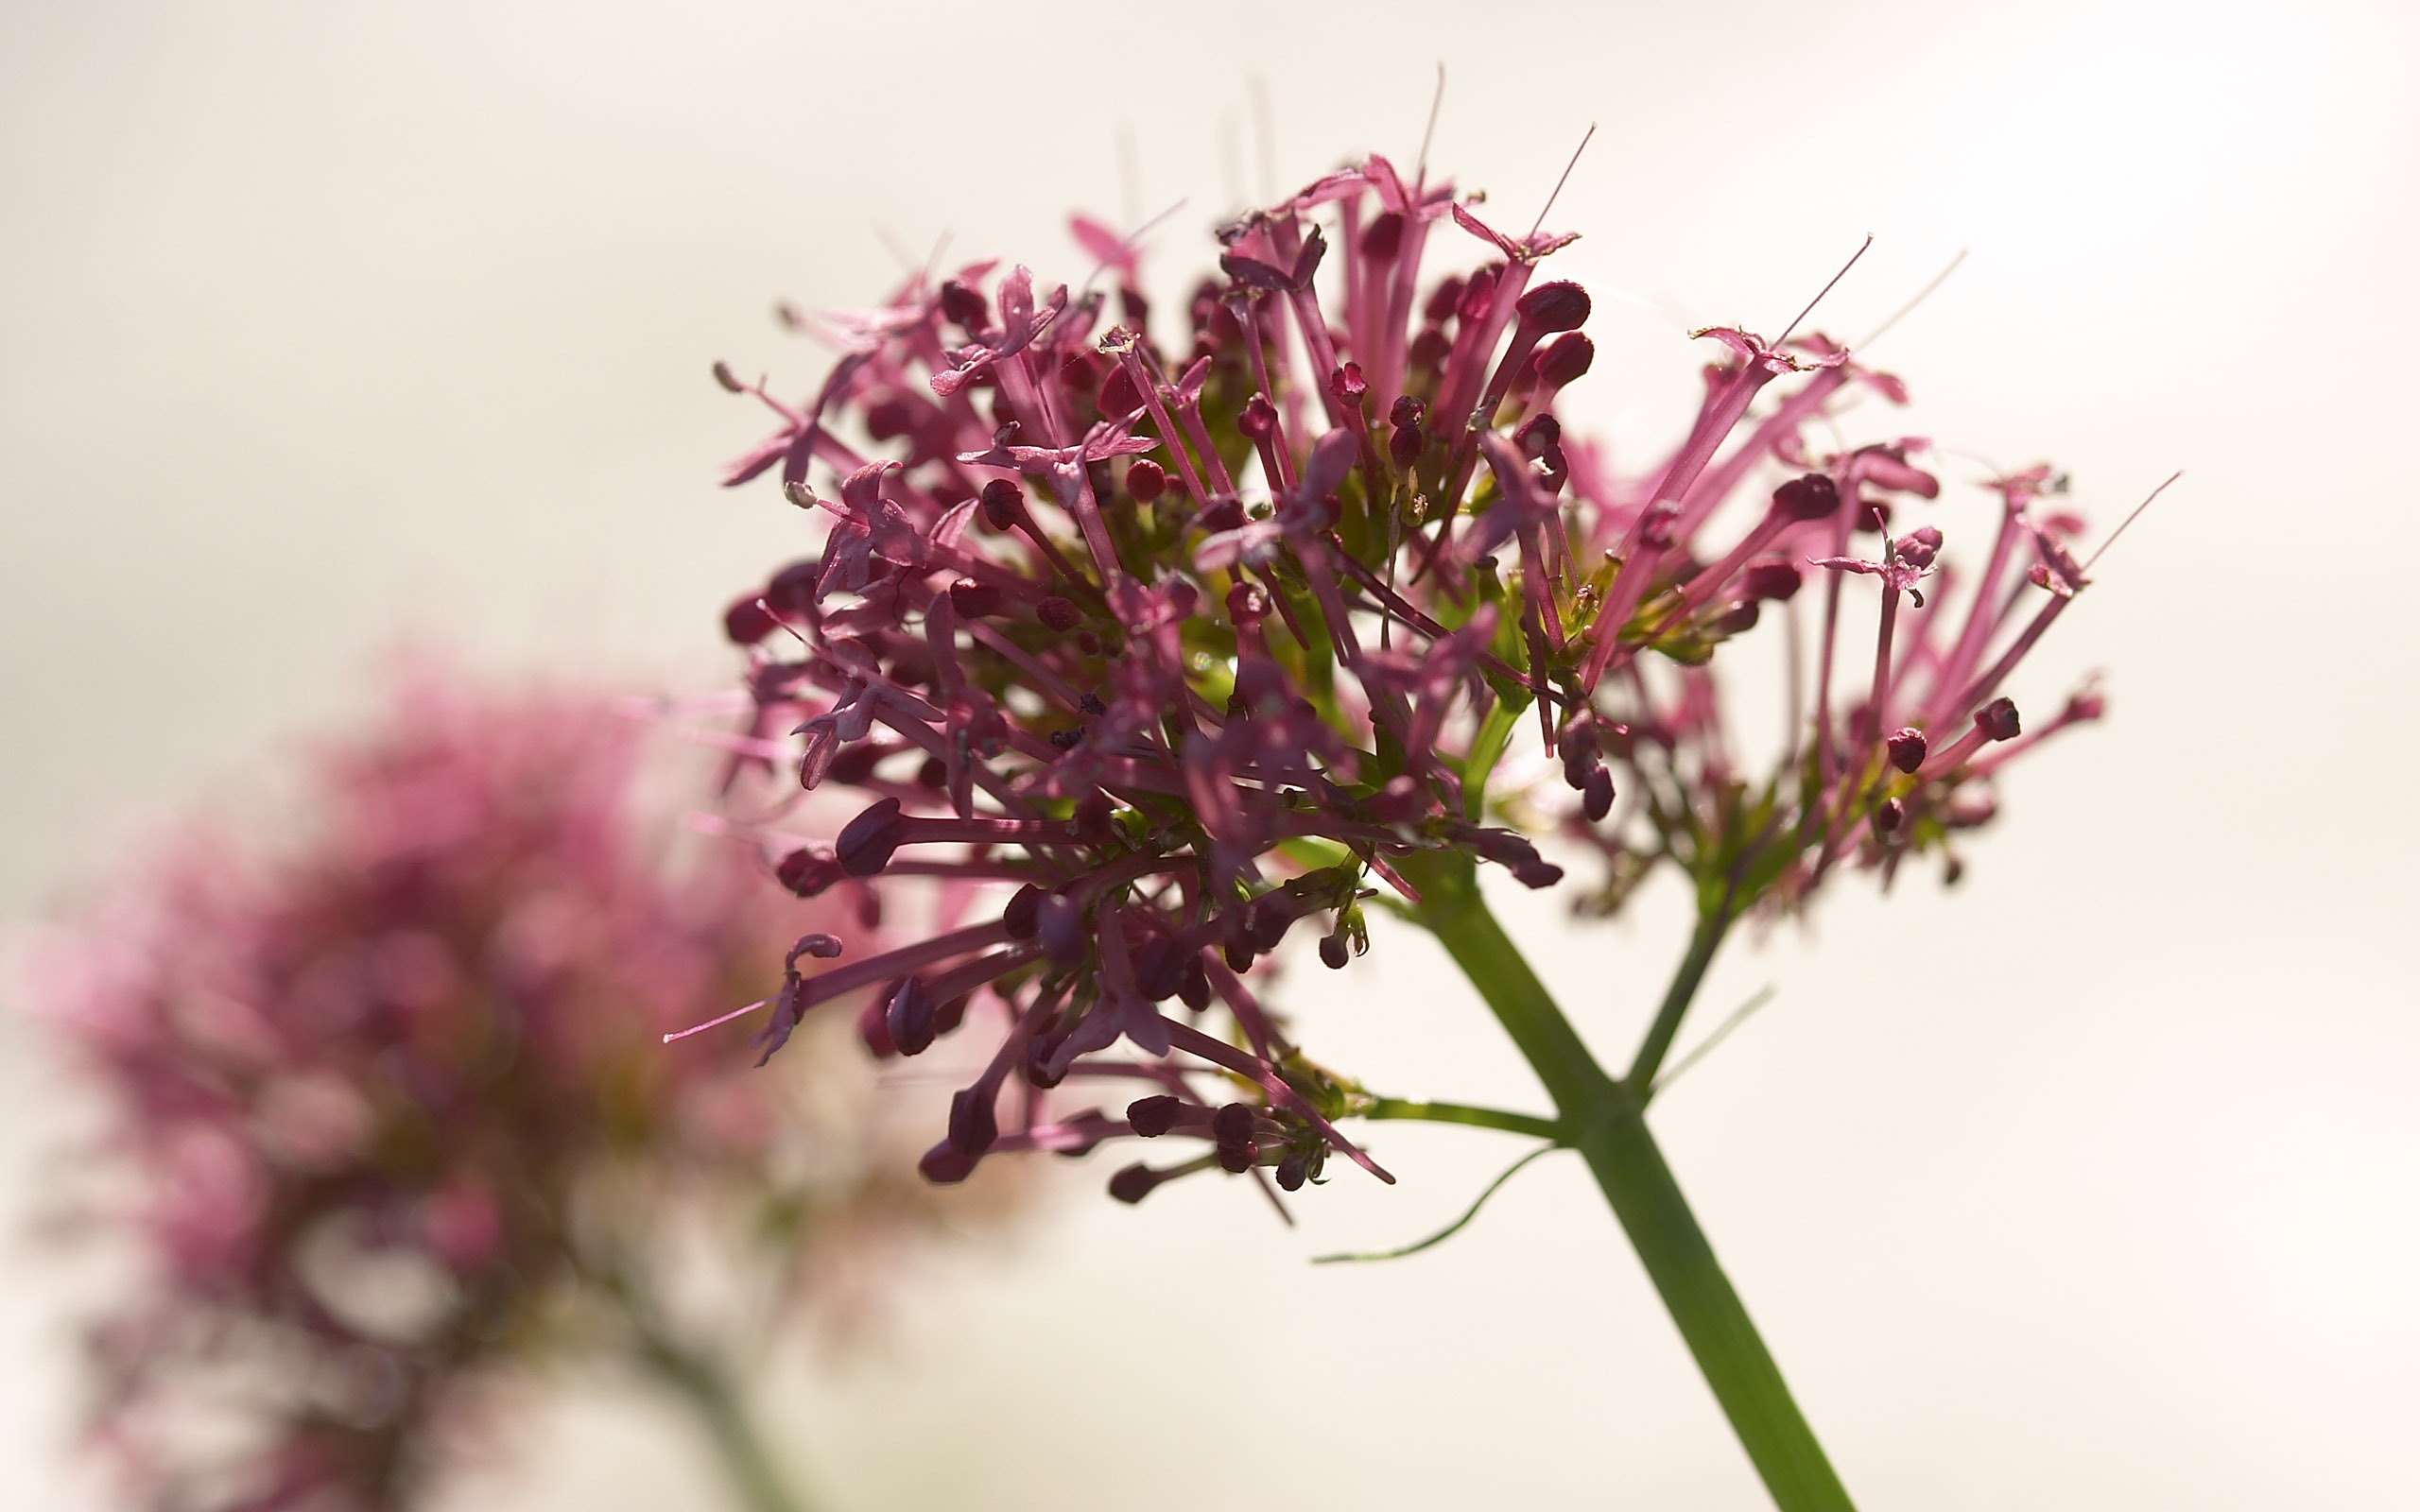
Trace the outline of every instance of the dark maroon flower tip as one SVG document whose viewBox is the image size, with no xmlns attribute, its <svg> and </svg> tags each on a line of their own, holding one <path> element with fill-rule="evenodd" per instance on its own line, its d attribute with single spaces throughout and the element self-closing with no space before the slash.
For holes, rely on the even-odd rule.
<svg viewBox="0 0 2420 1512">
<path fill-rule="evenodd" d="M 998 1128 L 994 1106 L 995 1091 L 991 1085 L 979 1083 L 954 1093 L 948 1123 L 947 1143 L 966 1157 L 977 1157 L 989 1150 L 997 1138 Z"/>
<path fill-rule="evenodd" d="M 1129 1204 L 1138 1203 L 1167 1177 L 1167 1174 L 1155 1170 L 1146 1164 L 1136 1163 L 1121 1169 L 1113 1176 L 1108 1184 L 1109 1194 L 1118 1201 Z"/>
<path fill-rule="evenodd" d="M 1836 512 L 1841 501 L 1837 487 L 1827 474 L 1809 472 L 1782 484 L 1772 494 L 1773 507 L 1792 520 L 1814 521 L 1828 518 Z"/>
<path fill-rule="evenodd" d="M 1459 321 L 1467 323 L 1481 319 L 1490 309 L 1500 275 L 1499 267 L 1492 266 L 1477 270 L 1464 284 L 1452 310 Z"/>
<path fill-rule="evenodd" d="M 1330 374 L 1328 381 L 1329 391 L 1332 396 L 1349 407 L 1357 408 L 1368 391 L 1368 383 L 1357 362 L 1347 361 Z"/>
<path fill-rule="evenodd" d="M 1599 765 L 1589 778 L 1583 790 L 1583 811 L 1590 822 L 1601 822 L 1610 812 L 1616 796 L 1615 786 L 1610 769 Z"/>
<path fill-rule="evenodd" d="M 1936 528 L 1927 525 L 1898 539 L 1893 544 L 1893 551 L 1899 560 L 1915 569 L 1921 570 L 1930 567 L 1938 556 L 1943 541 L 1942 533 Z"/>
<path fill-rule="evenodd" d="M 1310 1173 L 1311 1156 L 1295 1151 L 1281 1160 L 1275 1171 L 1275 1178 L 1282 1189 L 1288 1192 L 1298 1191 L 1305 1182 Z"/>
<path fill-rule="evenodd" d="M 842 870 L 852 876 L 869 876 L 880 873 L 904 837 L 900 800 L 894 797 L 881 799 L 860 813 L 842 829 L 836 841 L 835 856 Z"/>
<path fill-rule="evenodd" d="M 1975 728 L 1989 741 L 2006 741 L 2015 737 L 2022 731 L 2018 710 L 2011 698 L 2001 696 L 1977 711 L 1974 719 Z"/>
<path fill-rule="evenodd" d="M 1246 403 L 1236 421 L 1238 430 L 1247 438 L 1256 442 L 1267 439 L 1275 434 L 1278 421 L 1277 411 L 1265 396 L 1255 392 Z"/>
<path fill-rule="evenodd" d="M 1759 604 L 1754 597 L 1735 604 L 1717 616 L 1710 624 L 1710 632 L 1720 639 L 1744 633 L 1757 625 L 1761 612 Z"/>
<path fill-rule="evenodd" d="M 1054 595 L 1043 598 L 1036 607 L 1037 617 L 1046 627 L 1062 634 L 1074 630 L 1081 622 L 1081 613 L 1071 601 L 1063 597 Z"/>
<path fill-rule="evenodd" d="M 817 593 L 822 571 L 821 558 L 804 558 L 789 563 L 774 574 L 768 583 L 763 598 L 776 615 L 795 620 L 807 620 L 814 612 Z"/>
<path fill-rule="evenodd" d="M 1558 280 L 1539 284 L 1526 291 L 1515 303 L 1515 310 L 1521 321 L 1539 333 L 1571 332 L 1585 322 L 1591 311 L 1590 297 L 1581 285 L 1573 282 Z"/>
<path fill-rule="evenodd" d="M 1011 897 L 1002 913 L 1002 922 L 1012 939 L 1027 940 L 1035 937 L 1038 929 L 1037 911 L 1045 894 L 1044 890 L 1031 884 L 1024 884 Z"/>
<path fill-rule="evenodd" d="M 815 898 L 848 874 L 835 856 L 819 852 L 809 848 L 801 848 L 785 854 L 775 868 L 776 876 L 784 887 L 801 898 Z"/>
<path fill-rule="evenodd" d="M 1340 970 L 1348 964 L 1350 953 L 1345 941 L 1340 935 L 1329 935 L 1322 938 L 1319 945 L 1319 953 L 1323 965 L 1332 970 Z"/>
<path fill-rule="evenodd" d="M 1055 890 L 1040 899 L 1036 911 L 1036 935 L 1050 961 L 1064 970 L 1081 963 L 1089 954 L 1091 943 L 1081 903 Z"/>
<path fill-rule="evenodd" d="M 971 335 L 989 323 L 989 307 L 985 297 L 978 291 L 953 278 L 944 282 L 940 290 L 939 304 L 942 316 Z"/>
<path fill-rule="evenodd" d="M 1903 774 L 1912 774 L 1923 765 L 1927 749 L 1927 743 L 1924 733 L 1912 728 L 1904 728 L 1890 735 L 1886 742 L 1891 764 Z"/>
<path fill-rule="evenodd" d="M 933 1044 L 938 1032 L 935 1005 L 921 979 L 911 976 L 902 980 L 890 996 L 886 1009 L 886 1021 L 891 1040 L 903 1056 L 918 1056 Z"/>
<path fill-rule="evenodd" d="M 761 601 L 761 595 L 752 593 L 733 602 L 725 611 L 723 622 L 726 637 L 736 645 L 752 645 L 763 641 L 779 627 L 779 622 Z"/>
<path fill-rule="evenodd" d="M 1876 807 L 1873 816 L 1873 822 L 1876 831 L 1883 833 L 1891 833 L 1899 829 L 1905 818 L 1905 806 L 1898 798 L 1887 799 Z"/>
<path fill-rule="evenodd" d="M 959 1149 L 950 1140 L 944 1140 L 925 1152 L 918 1163 L 918 1171 L 926 1181 L 936 1185 L 957 1184 L 967 1179 L 978 1161 L 979 1154 L 970 1154 Z"/>
<path fill-rule="evenodd" d="M 1780 558 L 1764 558 L 1751 561 L 1743 571 L 1740 581 L 1743 591 L 1754 599 L 1785 601 L 1792 597 L 1802 585 L 1803 576 L 1798 566 L 1789 559 Z"/>
<path fill-rule="evenodd" d="M 1183 1101 L 1174 1095 L 1161 1094 L 1142 1098 L 1131 1103 L 1126 1115 L 1135 1134 L 1147 1138 L 1156 1138 L 1167 1134 L 1173 1126 L 1184 1106 Z"/>
<path fill-rule="evenodd" d="M 1167 477 L 1161 465 L 1147 458 L 1137 458 L 1130 464 L 1124 481 L 1127 493 L 1139 504 L 1150 505 L 1166 491 Z"/>
<path fill-rule="evenodd" d="M 1574 331 L 1564 334 L 1543 347 L 1534 361 L 1537 379 L 1541 385 L 1559 389 L 1585 375 L 1592 368 L 1595 350 L 1593 342 L 1585 334 Z"/>
<path fill-rule="evenodd" d="M 1006 594 L 999 587 L 971 579 L 961 578 L 952 583 L 948 591 L 951 606 L 959 617 L 966 619 L 982 619 L 1001 613 L 1006 606 Z"/>
<path fill-rule="evenodd" d="M 1374 218 L 1361 233 L 1358 249 L 1364 256 L 1374 259 L 1389 259 L 1395 255 L 1401 245 L 1405 223 L 1404 215 L 1393 212 L 1386 212 Z"/>
<path fill-rule="evenodd" d="M 994 530 L 1006 531 L 1013 527 L 1025 513 L 1024 494 L 1016 483 L 1007 478 L 994 478 L 985 484 L 978 496 L 980 510 L 986 522 Z"/>
</svg>

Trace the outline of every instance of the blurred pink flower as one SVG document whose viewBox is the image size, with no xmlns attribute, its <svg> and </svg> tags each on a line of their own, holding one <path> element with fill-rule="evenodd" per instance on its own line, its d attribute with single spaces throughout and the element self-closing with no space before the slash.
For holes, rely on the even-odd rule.
<svg viewBox="0 0 2420 1512">
<path fill-rule="evenodd" d="M 477 692 L 426 664 L 407 673 L 374 729 L 319 748 L 308 772 L 317 807 L 307 833 L 280 847 L 199 827 L 163 842 L 103 894 L 84 928 L 50 952 L 40 978 L 45 1001 L 120 1105 L 112 1144 L 138 1177 L 130 1221 L 153 1263 L 147 1294 L 98 1334 L 100 1435 L 130 1456 L 139 1491 L 163 1507 L 381 1508 L 407 1505 L 501 1367 L 543 1352 L 622 1354 L 672 1373 L 758 1343 L 820 1285 L 862 1284 L 896 1238 L 942 1220 L 860 1070 L 821 1046 L 788 1077 L 752 1074 L 730 1043 L 661 1044 L 663 1032 L 760 987 L 797 918 L 721 850 L 686 868 L 668 861 L 666 814 L 645 799 L 640 726 L 595 696 Z M 673 1236 L 703 1220 L 721 1246 L 736 1316 L 673 1316 L 661 1297 Z M 187 1453 L 182 1422 L 205 1408 L 234 1418 L 228 1448 Z"/>
</svg>

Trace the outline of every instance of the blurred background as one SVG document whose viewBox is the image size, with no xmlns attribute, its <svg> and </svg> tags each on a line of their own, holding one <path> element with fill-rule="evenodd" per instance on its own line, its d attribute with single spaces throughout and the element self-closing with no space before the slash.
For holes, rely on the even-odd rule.
<svg viewBox="0 0 2420 1512">
<path fill-rule="evenodd" d="M 1779 328 L 1869 232 L 1876 241 L 1817 322 L 1853 340 L 1968 249 L 1960 271 L 1874 352 L 1917 396 L 1888 421 L 1989 466 L 2054 459 L 2104 527 L 2177 467 L 2187 475 L 2131 532 L 2013 691 L 2041 703 L 2105 665 L 2112 717 L 2018 766 L 1956 893 L 1911 874 L 1887 902 L 1843 887 L 1817 922 L 1721 961 L 1706 1002 L 1778 996 L 1657 1108 L 1669 1157 L 1845 1479 L 1868 1508 L 2407 1507 L 2420 1503 L 2420 995 L 2411 985 L 2420 642 L 2384 548 L 2408 509 L 2420 22 L 2391 4 L 1696 5 L 1118 8 L 701 4 L 147 5 L 0 6 L 0 908 L 24 932 L 59 914 L 181 805 L 272 805 L 278 752 L 368 706 L 372 659 L 400 640 L 438 640 L 488 667 L 564 670 L 666 691 L 724 685 L 721 606 L 800 546 L 799 519 L 768 487 L 721 493 L 714 477 L 764 426 L 707 376 L 715 359 L 804 392 L 826 359 L 775 326 L 771 303 L 869 304 L 940 239 L 1080 279 L 1066 211 L 1133 222 L 1183 199 L 1151 253 L 1171 284 L 1210 263 L 1209 223 L 1364 150 L 1416 156 L 1439 60 L 1449 77 L 1430 161 L 1526 225 L 1591 122 L 1599 128 L 1550 219 L 1585 234 L 1554 266 L 1597 292 L 1598 366 L 1562 413 L 1620 440 L 1669 437 L 1694 407 L 1695 324 Z M 1764 1505 L 1763 1494 L 1578 1162 L 1543 1161 L 1449 1246 L 1390 1266 L 1310 1268 L 1309 1255 L 1408 1241 L 1454 1214 L 1509 1154 L 1483 1133 L 1390 1126 L 1378 1145 L 1400 1188 L 1338 1176 L 1287 1232 L 1239 1186 L 1188 1182 L 1129 1211 L 1078 1171 L 1045 1221 L 920 1274 L 879 1347 L 786 1373 L 782 1410 L 801 1460 L 834 1507 Z M 112 1282 L 19 1238 L 93 1112 L 23 1014 L 0 1022 L 0 1505 L 100 1508 L 103 1484 L 71 1451 L 79 1391 L 74 1321 Z M 1424 941 L 1392 931 L 1354 971 L 1295 994 L 1312 1052 L 1386 1091 L 1544 1107 L 1482 1009 Z M 449 1506 L 607 1509 L 712 1504 L 718 1490 L 679 1435 L 599 1388 L 533 1414 L 450 1489 Z M 1617 926 L 1572 927 L 1550 896 L 1507 901 L 1568 1009 L 1607 1045 L 1634 1038 L 1683 942 L 1681 900 L 1657 894 Z M 1971 490 L 1940 510 L 1953 545 L 1992 516 Z"/>
</svg>

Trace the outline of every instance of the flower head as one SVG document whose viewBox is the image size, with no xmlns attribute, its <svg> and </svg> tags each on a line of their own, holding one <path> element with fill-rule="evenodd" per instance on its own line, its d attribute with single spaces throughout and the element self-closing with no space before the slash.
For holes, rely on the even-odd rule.
<svg viewBox="0 0 2420 1512">
<path fill-rule="evenodd" d="M 197 830 L 161 846 L 44 964 L 43 996 L 121 1107 L 112 1142 L 136 1175 L 131 1224 L 154 1272 L 148 1294 L 100 1332 L 101 1434 L 133 1459 L 145 1492 L 180 1508 L 404 1506 L 503 1365 L 546 1350 L 636 1347 L 653 1320 L 633 1301 L 669 1258 L 665 1238 L 696 1220 L 713 1224 L 775 1315 L 862 1265 L 861 1250 L 933 1214 L 860 1074 L 820 1049 L 812 1097 L 744 1073 L 744 1061 L 705 1042 L 665 1052 L 660 1034 L 763 980 L 800 919 L 727 864 L 667 872 L 641 788 L 635 724 L 604 699 L 478 694 L 422 668 L 372 732 L 323 747 L 313 766 L 320 807 L 306 838 L 279 850 Z M 194 1411 L 234 1395 L 224 1454 L 180 1451 Z M 761 1311 L 731 1325 L 751 1335 L 776 1320 Z M 833 903 L 804 919 L 845 925 Z"/>
<path fill-rule="evenodd" d="M 1800 903 L 1839 865 L 1892 865 L 1967 826 L 2016 726 L 1996 701 L 2015 662 L 2083 580 L 2034 508 L 2047 472 L 1998 482 L 2005 509 L 1988 565 L 1965 578 L 1930 525 L 1887 537 L 1892 513 L 1941 493 L 1918 438 L 1824 450 L 1843 397 L 1905 389 L 1820 335 L 1778 341 L 1719 327 L 1698 417 L 1675 449 L 1627 471 L 1564 427 L 1556 404 L 1593 366 L 1587 291 L 1543 269 L 1568 234 L 1503 235 L 1465 198 L 1373 157 L 1219 229 L 1219 259 L 1174 323 L 1145 318 L 1135 248 L 1081 220 L 1077 234 L 1128 289 L 1124 320 L 1017 267 L 985 294 L 989 264 L 904 284 L 881 313 L 840 320 L 845 353 L 805 408 L 764 396 L 780 425 L 730 476 L 736 482 L 776 458 L 821 524 L 818 545 L 733 609 L 734 638 L 750 646 L 753 715 L 740 741 L 763 773 L 795 777 L 759 816 L 782 879 L 804 898 L 844 891 L 871 912 L 932 883 L 936 918 L 918 940 L 796 975 L 772 1033 L 828 997 L 883 983 L 862 1023 L 878 1053 L 911 1054 L 979 1014 L 1006 1034 L 924 1167 L 950 1181 L 995 1150 L 1087 1149 L 1105 1139 L 1194 1142 L 1193 1155 L 1120 1171 L 1111 1190 L 1132 1201 L 1172 1176 L 1212 1168 L 1300 1187 L 1338 1155 L 1384 1175 L 1335 1125 L 1367 1104 L 1356 1084 L 1309 1061 L 1254 988 L 1298 926 L 1318 934 L 1322 964 L 1342 969 L 1366 946 L 1365 905 L 1419 902 L 1409 859 L 1431 851 L 1483 859 L 1534 888 L 1563 878 L 1530 835 L 1557 833 L 1609 858 L 1605 907 L 1652 865 L 1671 860 L 1748 902 Z M 1802 659 L 1789 747 L 1758 772 L 1732 749 L 1714 666 L 1768 619 Z M 1879 644 L 1864 698 L 1849 697 L 1848 583 L 1870 577 L 1881 589 Z M 2019 548 L 2039 556 L 2030 600 Z M 839 503 L 803 486 L 821 469 Z"/>
</svg>

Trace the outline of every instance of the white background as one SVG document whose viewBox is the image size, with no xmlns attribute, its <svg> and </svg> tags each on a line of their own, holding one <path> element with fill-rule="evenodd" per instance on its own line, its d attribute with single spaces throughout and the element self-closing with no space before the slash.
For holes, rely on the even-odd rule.
<svg viewBox="0 0 2420 1512">
<path fill-rule="evenodd" d="M 2420 1506 L 2420 996 L 2411 987 L 2415 643 L 2409 537 L 2420 35 L 2397 5 L 1076 6 L 89 4 L 0 9 L 0 909 L 44 918 L 182 803 L 271 801 L 283 742 L 366 704 L 364 668 L 401 635 L 439 637 L 494 665 L 575 668 L 659 687 L 717 685 L 720 605 L 796 547 L 797 518 L 768 489 L 718 493 L 714 471 L 762 427 L 705 377 L 716 357 L 804 390 L 821 359 L 772 327 L 769 302 L 867 303 L 938 236 L 1080 275 L 1062 215 L 1186 200 L 1154 255 L 1168 277 L 1209 261 L 1200 231 L 1273 168 L 1287 188 L 1360 149 L 1414 155 L 1438 59 L 1451 76 L 1433 161 L 1525 225 L 1585 126 L 1599 128 L 1551 220 L 1587 233 L 1555 266 L 1596 290 L 1600 362 L 1564 410 L 1623 439 L 1668 436 L 1692 404 L 1690 324 L 1780 325 L 1868 232 L 1878 241 L 1824 315 L 1858 335 L 1965 247 L 1968 264 L 1876 352 L 1919 396 L 1906 427 L 2002 463 L 2054 457 L 2104 524 L 2177 466 L 2188 474 L 2110 558 L 2014 691 L 2045 713 L 2084 667 L 2110 669 L 2111 720 L 2025 763 L 1962 888 L 1840 889 L 1812 935 L 1724 959 L 1706 1002 L 1777 985 L 1778 1000 L 1658 1108 L 1670 1158 L 1847 1481 L 1869 1509 Z M 1488 1133 L 1388 1129 L 1393 1192 L 1343 1173 L 1288 1233 L 1239 1186 L 1188 1182 L 1130 1211 L 1079 1186 L 1019 1241 L 916 1281 L 887 1353 L 792 1380 L 781 1416 L 800 1459 L 841 1508 L 1613 1505 L 1754 1508 L 1762 1494 L 1577 1162 L 1546 1161 L 1450 1246 L 1391 1267 L 1307 1267 L 1308 1254 L 1405 1240 L 1450 1215 L 1509 1153 Z M 1297 989 L 1312 1052 L 1391 1091 L 1540 1104 L 1477 1004 L 1422 943 L 1393 933 L 1353 972 Z M 717 1505 L 688 1443 L 604 1394 L 509 1430 L 504 1461 L 454 1486 L 452 1506 L 596 1509 Z M 72 1467 L 74 1306 L 100 1288 L 20 1242 L 0 1270 L 0 1506 L 98 1507 L 98 1483 Z M 1526 900 L 1517 919 L 1573 1013 L 1609 1047 L 1634 1035 L 1680 947 L 1672 899 L 1582 932 Z M 33 1209 L 77 1116 L 30 1024 L 0 1017 L 0 1205 Z M 1967 496 L 1943 506 L 1953 547 L 1988 516 Z"/>
</svg>

